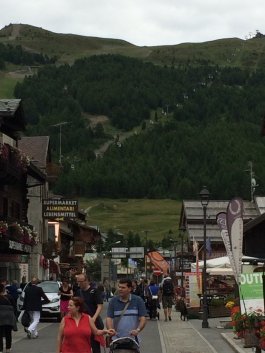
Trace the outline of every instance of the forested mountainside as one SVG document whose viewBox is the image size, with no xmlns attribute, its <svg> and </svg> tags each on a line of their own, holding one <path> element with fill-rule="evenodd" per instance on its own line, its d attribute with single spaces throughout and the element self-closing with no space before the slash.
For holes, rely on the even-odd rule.
<svg viewBox="0 0 265 353">
<path fill-rule="evenodd" d="M 261 69 L 252 70 L 214 65 L 167 67 L 157 66 L 140 60 L 118 55 L 101 55 L 77 60 L 73 65 L 47 66 L 39 70 L 37 74 L 27 78 L 16 86 L 15 97 L 23 99 L 25 111 L 29 123 L 28 132 L 32 134 L 46 134 L 51 132 L 51 127 L 63 121 L 69 123 L 63 128 L 64 172 L 56 188 L 56 192 L 94 197 L 146 197 L 159 198 L 164 197 L 183 198 L 194 197 L 203 184 L 207 185 L 214 198 L 227 198 L 237 195 L 247 198 L 249 194 L 250 179 L 246 172 L 248 161 L 252 161 L 259 185 L 259 192 L 264 192 L 265 169 L 264 164 L 265 151 L 263 138 L 260 133 L 264 109 L 265 87 L 265 70 Z M 96 144 L 109 138 L 100 124 L 95 131 L 90 129 L 86 114 L 103 114 L 110 118 L 113 125 L 123 130 L 130 130 L 140 125 L 141 131 L 121 143 L 116 139 L 102 158 L 95 158 L 93 154 Z M 75 162 L 74 168 L 70 168 L 67 156 L 72 158 Z"/>
</svg>

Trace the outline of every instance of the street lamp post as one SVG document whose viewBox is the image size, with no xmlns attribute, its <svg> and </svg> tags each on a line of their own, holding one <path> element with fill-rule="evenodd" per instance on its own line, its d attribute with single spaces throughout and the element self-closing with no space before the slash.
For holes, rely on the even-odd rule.
<svg viewBox="0 0 265 353">
<path fill-rule="evenodd" d="M 147 248 L 148 232 L 151 230 L 144 230 L 145 235 L 145 239 L 144 254 L 144 261 L 145 275 L 146 280 L 147 278 Z"/>
<path fill-rule="evenodd" d="M 208 317 L 207 296 L 206 291 L 206 239 L 206 213 L 207 207 L 209 200 L 209 196 L 210 194 L 206 187 L 204 186 L 200 193 L 201 204 L 203 208 L 203 261 L 203 285 L 202 289 L 203 299 L 203 311 L 202 328 L 209 328 Z"/>
<path fill-rule="evenodd" d="M 184 226 L 182 226 L 179 228 L 181 239 L 181 264 L 180 262 L 181 266 L 181 289 L 183 289 L 184 285 L 184 268 L 183 261 L 184 241 L 183 237 L 184 239 L 184 233 L 186 229 Z"/>
<path fill-rule="evenodd" d="M 176 277 L 176 273 L 177 269 L 176 265 L 177 253 L 177 247 L 176 245 L 178 244 L 178 240 L 170 238 L 171 239 L 169 239 L 172 244 L 173 244 L 174 258 L 174 278 Z"/>
<path fill-rule="evenodd" d="M 103 260 L 104 254 L 102 250 L 101 246 L 101 242 L 100 244 L 100 259 L 101 265 L 100 263 L 101 269 L 101 281 L 102 283 L 104 278 L 103 274 L 104 275 L 103 271 L 104 267 L 104 262 Z M 110 282 L 111 272 L 110 268 L 111 260 L 110 256 L 109 255 L 108 258 L 108 274 L 109 280 Z M 119 240 L 115 242 L 110 244 L 109 247 L 113 246 L 114 245 L 120 244 L 122 242 Z M 106 252 L 105 254 L 111 254 L 111 252 Z"/>
</svg>

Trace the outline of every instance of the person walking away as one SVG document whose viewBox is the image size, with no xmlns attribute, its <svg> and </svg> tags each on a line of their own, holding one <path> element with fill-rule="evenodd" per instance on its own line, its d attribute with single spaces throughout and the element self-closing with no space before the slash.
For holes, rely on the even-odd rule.
<svg viewBox="0 0 265 353">
<path fill-rule="evenodd" d="M 141 292 L 141 291 L 138 285 L 137 280 L 132 280 L 132 292 L 130 293 L 140 296 Z"/>
<path fill-rule="evenodd" d="M 15 313 L 16 305 L 14 300 L 12 296 L 8 294 L 7 293 L 4 284 L 0 284 L 0 353 L 3 353 L 4 339 L 5 336 L 6 349 L 6 353 L 10 353 L 12 344 L 12 330 L 17 330 L 16 323 L 16 318 Z"/>
<path fill-rule="evenodd" d="M 171 315 L 173 303 L 174 291 L 174 286 L 171 278 L 169 275 L 165 275 L 165 276 L 161 284 L 161 288 L 162 300 L 162 304 L 164 312 L 165 321 L 171 321 Z"/>
<path fill-rule="evenodd" d="M 27 329 L 27 336 L 29 339 L 32 338 L 37 338 L 38 336 L 38 332 L 37 327 L 39 323 L 40 319 L 40 316 L 42 308 L 42 304 L 46 304 L 50 302 L 50 301 L 44 292 L 42 288 L 37 286 L 38 282 L 38 279 L 34 276 L 33 276 L 30 283 L 28 285 L 25 290 L 25 295 L 24 299 L 23 310 L 25 310 L 29 312 L 31 317 L 31 323 L 30 325 Z"/>
<path fill-rule="evenodd" d="M 74 297 L 69 300 L 68 309 L 69 314 L 62 319 L 59 329 L 57 339 L 56 353 L 91 353 L 91 335 L 98 336 L 102 336 L 106 334 L 113 334 L 113 330 L 98 330 L 95 325 L 93 319 L 88 315 L 84 313 L 85 307 L 84 299 L 78 297 Z"/>
<path fill-rule="evenodd" d="M 140 332 L 144 329 L 146 322 L 146 311 L 145 304 L 142 298 L 131 293 L 132 289 L 132 281 L 129 279 L 120 279 L 118 286 L 119 294 L 111 299 L 108 306 L 107 313 L 106 323 L 107 329 L 114 329 L 115 333 L 112 338 L 114 339 L 124 337 L 130 337 L 135 339 L 139 344 L 138 336 Z"/>
<path fill-rule="evenodd" d="M 23 290 L 27 283 L 26 276 L 22 276 L 21 282 L 20 284 L 20 288 L 23 292 Z"/>
<path fill-rule="evenodd" d="M 60 295 L 60 306 L 61 318 L 62 318 L 67 314 L 68 310 L 68 304 L 70 299 L 73 295 L 73 291 L 71 286 L 68 282 L 67 279 L 64 279 L 63 278 L 61 287 L 59 289 L 58 295 Z"/>
<path fill-rule="evenodd" d="M 158 315 L 157 314 L 157 310 L 159 306 L 159 290 L 160 290 L 159 286 L 155 284 L 154 280 L 151 280 L 147 291 L 147 300 L 149 313 L 150 319 L 156 319 Z"/>
<path fill-rule="evenodd" d="M 17 280 L 12 280 L 11 284 L 7 285 L 6 288 L 7 292 L 12 296 L 16 304 L 19 295 L 18 292 L 18 284 Z"/>
<path fill-rule="evenodd" d="M 76 280 L 79 286 L 79 290 L 77 290 L 75 296 L 78 296 L 84 299 L 85 305 L 85 311 L 92 319 L 98 329 L 104 329 L 104 324 L 100 316 L 103 306 L 103 302 L 101 293 L 98 289 L 91 286 L 91 281 L 88 275 L 84 274 L 80 274 L 76 276 Z M 92 334 L 91 341 L 91 345 L 93 353 L 100 353 L 100 344 L 98 340 L 95 340 L 95 338 Z"/>
<path fill-rule="evenodd" d="M 104 285 L 101 283 L 99 283 L 97 287 L 98 290 L 100 291 L 103 303 L 105 300 L 106 294 Z"/>
</svg>

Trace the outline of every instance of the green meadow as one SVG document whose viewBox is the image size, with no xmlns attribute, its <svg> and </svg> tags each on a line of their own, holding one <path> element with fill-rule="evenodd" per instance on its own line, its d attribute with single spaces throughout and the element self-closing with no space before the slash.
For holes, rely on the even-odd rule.
<svg viewBox="0 0 265 353">
<path fill-rule="evenodd" d="M 180 201 L 165 199 L 160 200 L 140 199 L 79 199 L 79 208 L 85 210 L 87 213 L 87 221 L 89 225 L 98 226 L 101 232 L 106 232 L 111 229 L 126 235 L 130 231 L 137 233 L 141 236 L 145 237 L 145 231 L 148 231 L 148 238 L 158 242 L 160 240 L 172 230 L 174 236 L 178 234 L 178 230 L 181 205 Z"/>
</svg>

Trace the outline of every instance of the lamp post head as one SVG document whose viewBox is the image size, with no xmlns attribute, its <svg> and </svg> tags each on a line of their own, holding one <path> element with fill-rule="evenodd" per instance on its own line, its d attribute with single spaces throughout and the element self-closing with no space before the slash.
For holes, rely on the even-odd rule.
<svg viewBox="0 0 265 353">
<path fill-rule="evenodd" d="M 209 202 L 209 198 L 210 194 L 207 188 L 204 186 L 202 190 L 200 191 L 199 196 L 200 194 L 201 204 L 204 208 L 205 207 L 207 206 Z"/>
</svg>

